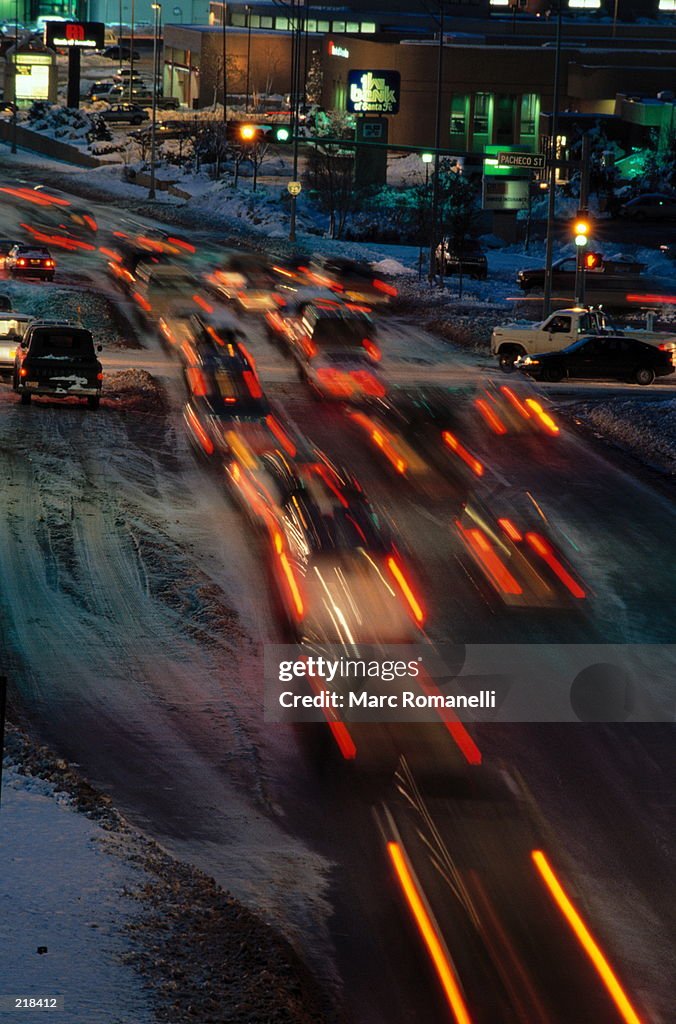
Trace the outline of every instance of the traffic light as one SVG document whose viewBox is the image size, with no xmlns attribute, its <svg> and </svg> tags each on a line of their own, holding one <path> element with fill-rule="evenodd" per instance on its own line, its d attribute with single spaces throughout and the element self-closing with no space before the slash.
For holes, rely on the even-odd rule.
<svg viewBox="0 0 676 1024">
<path fill-rule="evenodd" d="M 252 144 L 259 141 L 262 133 L 260 128 L 254 124 L 244 123 L 238 126 L 238 132 L 239 140 L 245 143 Z"/>
<path fill-rule="evenodd" d="M 578 214 L 574 224 L 574 236 L 576 246 L 580 247 L 587 246 L 589 239 L 590 227 L 589 222 L 584 214 Z"/>
<path fill-rule="evenodd" d="M 585 270 L 598 270 L 602 265 L 603 261 L 602 254 L 597 252 L 589 252 L 584 255 L 584 266 Z"/>
<path fill-rule="evenodd" d="M 291 141 L 292 134 L 290 125 L 280 124 L 275 126 L 271 134 L 272 141 L 281 144 Z"/>
</svg>

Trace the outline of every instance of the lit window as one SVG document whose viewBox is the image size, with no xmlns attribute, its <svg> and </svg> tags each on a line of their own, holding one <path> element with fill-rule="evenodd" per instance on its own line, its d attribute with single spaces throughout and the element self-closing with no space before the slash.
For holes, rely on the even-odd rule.
<svg viewBox="0 0 676 1024">
<path fill-rule="evenodd" d="M 490 6 L 503 7 L 509 6 L 509 0 L 490 0 Z"/>
<path fill-rule="evenodd" d="M 251 28 L 260 28 L 260 15 L 251 15 L 249 21 Z"/>
<path fill-rule="evenodd" d="M 676 12 L 676 0 L 659 0 L 659 10 L 669 11 Z"/>
<path fill-rule="evenodd" d="M 536 94 L 526 94 L 521 97 L 520 131 L 520 135 L 534 135 L 536 130 L 536 120 L 538 115 L 539 105 L 539 96 Z"/>
<path fill-rule="evenodd" d="M 265 16 L 261 16 L 260 21 L 262 28 L 273 28 L 274 22 L 272 17 Z"/>
<path fill-rule="evenodd" d="M 230 20 L 231 24 L 236 27 L 244 27 L 246 23 L 246 19 L 244 14 L 238 13 L 232 13 Z"/>
<path fill-rule="evenodd" d="M 330 31 L 330 23 L 327 21 L 321 20 L 317 22 L 317 31 L 321 33 L 325 33 Z"/>
<path fill-rule="evenodd" d="M 346 22 L 346 31 L 349 33 L 355 33 L 359 32 L 359 24 L 355 22 Z"/>
<path fill-rule="evenodd" d="M 285 31 L 289 29 L 289 19 L 281 17 L 275 19 L 275 28 L 281 31 Z"/>
<path fill-rule="evenodd" d="M 466 95 L 452 95 L 451 106 L 450 129 L 452 134 L 461 134 L 464 138 L 466 127 Z"/>
<path fill-rule="evenodd" d="M 489 127 L 489 110 L 491 94 L 487 93 L 477 93 L 475 97 L 473 129 L 474 133 L 483 134 L 488 133 Z"/>
<path fill-rule="evenodd" d="M 345 21 L 334 21 L 332 24 L 332 31 L 339 33 L 345 32 Z"/>
<path fill-rule="evenodd" d="M 367 22 L 363 22 L 365 23 L 361 23 L 361 33 L 375 33 L 376 29 L 375 23 Z M 673 1 L 676 3 L 676 0 Z"/>
<path fill-rule="evenodd" d="M 601 0 L 568 0 L 568 5 L 570 8 L 597 9 L 601 7 Z"/>
</svg>

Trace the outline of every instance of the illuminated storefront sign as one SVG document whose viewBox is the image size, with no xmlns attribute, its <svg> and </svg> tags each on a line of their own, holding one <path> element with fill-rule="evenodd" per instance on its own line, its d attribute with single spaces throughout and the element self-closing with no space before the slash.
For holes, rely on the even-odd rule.
<svg viewBox="0 0 676 1024">
<path fill-rule="evenodd" d="M 333 41 L 329 41 L 329 55 L 339 57 L 346 59 L 349 59 L 349 51 L 346 47 L 335 44 Z"/>
<path fill-rule="evenodd" d="M 64 47 L 71 47 L 95 49 L 102 49 L 105 44 L 105 23 L 93 22 L 62 22 L 50 21 L 45 24 L 45 32 L 44 41 L 47 46 L 59 48 Z"/>
<path fill-rule="evenodd" d="M 18 55 L 15 67 L 15 96 L 17 101 L 28 100 L 47 100 L 49 96 L 50 69 L 52 61 L 51 55 L 25 53 Z"/>
<path fill-rule="evenodd" d="M 387 70 L 349 70 L 348 75 L 348 92 L 346 106 L 347 111 L 353 113 L 366 113 L 397 114 L 399 110 L 401 85 L 399 72 Z"/>
</svg>

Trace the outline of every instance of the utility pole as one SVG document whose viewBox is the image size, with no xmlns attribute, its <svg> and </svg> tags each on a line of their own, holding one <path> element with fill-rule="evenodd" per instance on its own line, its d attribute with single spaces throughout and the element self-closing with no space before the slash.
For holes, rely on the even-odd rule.
<svg viewBox="0 0 676 1024">
<path fill-rule="evenodd" d="M 291 124 L 293 135 L 293 160 L 292 181 L 297 182 L 299 154 L 299 82 L 300 56 L 302 37 L 300 2 L 295 4 L 296 11 L 292 32 L 292 64 L 291 87 L 292 91 L 291 100 Z M 291 194 L 289 238 L 293 243 L 296 239 L 296 228 L 297 198 L 296 194 Z M 294 12 L 294 4 L 292 0 L 290 11 Z"/>
<path fill-rule="evenodd" d="M 439 11 L 439 35 L 436 106 L 434 168 L 432 206 L 430 237 L 429 269 L 428 278 L 430 285 L 434 282 L 436 275 L 436 250 L 438 242 L 437 238 L 439 214 L 440 145 L 442 88 L 444 47 L 444 15 L 443 0 L 441 0 Z"/>
<path fill-rule="evenodd" d="M 151 139 L 151 157 L 149 199 L 155 199 L 156 150 L 157 99 L 158 79 L 157 71 L 158 67 L 159 24 L 162 4 L 155 2 L 150 5 L 154 13 L 153 58 L 153 79 L 152 102 Z"/>
<path fill-rule="evenodd" d="M 223 121 L 227 124 L 227 50 L 226 29 L 227 7 L 225 0 L 223 0 L 222 7 L 222 76 L 223 98 Z"/>
<path fill-rule="evenodd" d="M 247 52 L 246 75 L 246 104 L 245 109 L 248 114 L 249 111 L 250 74 L 251 46 L 251 25 L 250 21 L 251 15 L 251 7 L 246 4 L 247 36 Z"/>
<path fill-rule="evenodd" d="M 131 0 L 131 15 L 130 38 L 130 53 L 129 69 L 130 73 L 129 78 L 129 102 L 132 103 L 132 96 L 134 73 L 134 54 L 135 32 L 135 0 Z"/>
<path fill-rule="evenodd" d="M 19 1 L 15 0 L 15 27 L 14 50 L 14 95 L 12 113 L 12 137 L 11 150 L 12 154 L 17 154 L 17 81 L 19 36 L 18 35 L 18 21 Z"/>
<path fill-rule="evenodd" d="M 586 131 L 582 137 L 582 146 L 578 219 L 578 226 L 586 227 L 586 230 L 576 231 L 576 258 L 575 299 L 576 305 L 583 306 L 585 299 L 585 266 L 587 242 L 589 234 L 588 219 L 588 204 L 590 169 L 590 134 Z"/>
<path fill-rule="evenodd" d="M 549 185 L 547 227 L 543 311 L 545 319 L 551 313 L 552 277 L 552 269 L 554 234 L 556 186 L 557 174 L 557 148 L 560 80 L 561 36 L 563 0 L 558 0 L 558 6 L 556 28 L 556 39 L 552 114 L 551 119 Z"/>
</svg>

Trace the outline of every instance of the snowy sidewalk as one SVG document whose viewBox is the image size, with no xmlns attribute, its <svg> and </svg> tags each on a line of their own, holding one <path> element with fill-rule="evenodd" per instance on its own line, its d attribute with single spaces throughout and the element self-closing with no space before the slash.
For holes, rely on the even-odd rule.
<svg viewBox="0 0 676 1024">
<path fill-rule="evenodd" d="M 51 1011 L 61 1020 L 82 1024 L 152 1024 L 156 1019 L 150 1008 L 150 993 L 144 990 L 141 978 L 126 960 L 132 952 L 130 940 L 122 929 L 138 912 L 138 907 L 127 893 L 138 888 L 146 879 L 146 874 L 128 861 L 124 838 L 111 833 L 73 808 L 71 799 L 55 792 L 51 783 L 4 768 L 0 820 L 0 1020 L 33 1019 L 40 1009 L 14 1011 L 15 998 L 62 997 L 64 1010 Z"/>
</svg>

